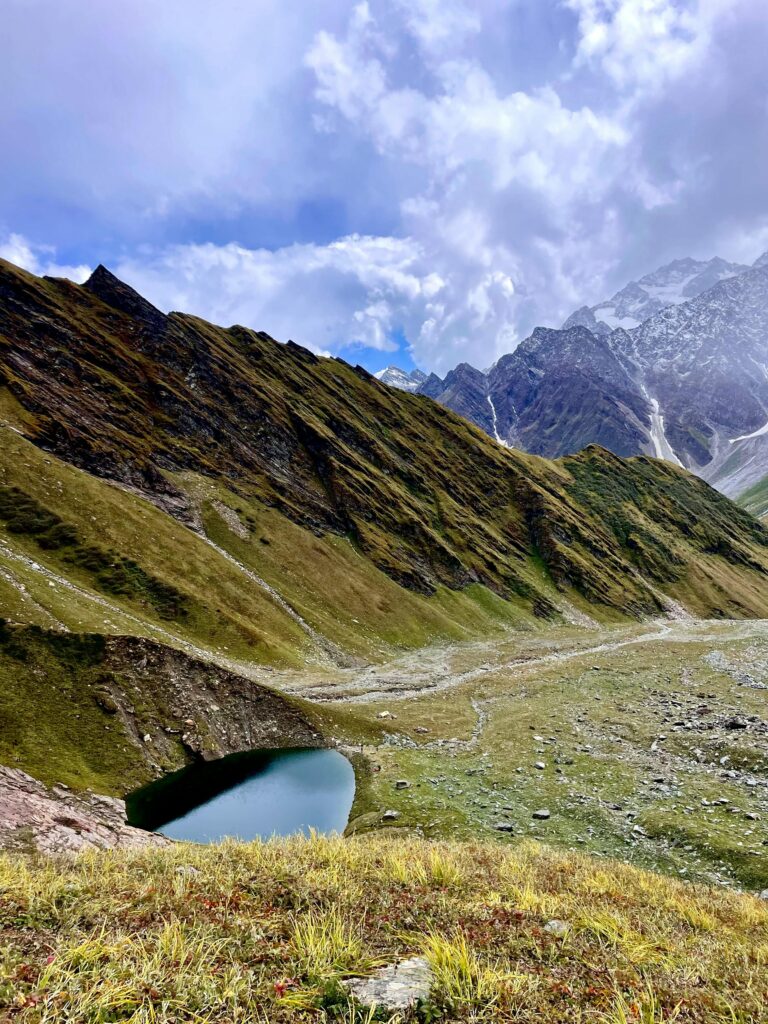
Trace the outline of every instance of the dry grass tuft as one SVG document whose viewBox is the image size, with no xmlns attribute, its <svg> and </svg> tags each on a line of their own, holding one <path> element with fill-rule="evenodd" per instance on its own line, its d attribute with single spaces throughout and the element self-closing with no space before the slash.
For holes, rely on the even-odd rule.
<svg viewBox="0 0 768 1024">
<path fill-rule="evenodd" d="M 187 1024 L 248 1024 L 331 1021 L 353 1024 L 428 1022 L 520 1022 L 532 1024 L 765 1024 L 768 1001 L 768 912 L 758 900 L 721 890 L 703 889 L 610 862 L 555 853 L 533 843 L 512 849 L 489 844 L 429 843 L 414 839 L 374 838 L 350 840 L 317 837 L 208 847 L 179 844 L 159 851 L 89 853 L 69 860 L 0 856 L 0 1018 L 20 1024 Z M 390 1015 L 353 1005 L 339 981 L 416 954 L 427 956 L 436 978 L 429 1004 L 408 1015 Z M 569 925 L 564 935 L 554 935 L 544 927 L 553 913 Z"/>
</svg>

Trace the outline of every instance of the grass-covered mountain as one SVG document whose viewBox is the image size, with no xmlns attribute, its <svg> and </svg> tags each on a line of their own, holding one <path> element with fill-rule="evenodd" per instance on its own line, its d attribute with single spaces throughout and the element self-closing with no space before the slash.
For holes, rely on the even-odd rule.
<svg viewBox="0 0 768 1024">
<path fill-rule="evenodd" d="M 643 456 L 624 460 L 597 446 L 556 462 L 508 450 L 432 399 L 388 388 L 363 371 L 240 327 L 224 329 L 181 314 L 163 315 L 102 268 L 82 287 L 0 265 L 0 843 L 13 851 L 0 855 L 0 1011 L 21 1022 L 61 1021 L 446 1021 L 759 1022 L 766 997 L 766 912 L 755 897 L 685 886 L 641 867 L 760 890 L 766 884 L 763 689 L 768 676 L 768 641 L 757 622 L 686 622 L 683 613 L 720 618 L 768 617 L 768 530 L 686 470 Z M 348 838 L 88 853 L 77 859 L 41 858 L 40 851 L 132 843 L 115 796 L 192 761 L 250 748 L 336 744 L 354 756 L 357 785 Z M 426 958 L 433 985 L 422 1006 L 395 1016 L 353 1005 L 343 980 L 416 955 Z M 667 611 L 680 622 L 633 623 Z M 520 838 L 584 852 L 562 854 Z M 353 836 L 389 827 L 401 836 Z"/>
<path fill-rule="evenodd" d="M 469 423 L 425 397 L 409 395 L 379 384 L 364 371 L 241 327 L 220 328 L 184 314 L 163 315 L 101 267 L 82 288 L 67 281 L 36 278 L 5 263 L 0 268 L 0 382 L 5 419 L 37 447 L 90 474 L 81 486 L 93 489 L 95 476 L 140 494 L 198 533 L 184 535 L 186 545 L 200 545 L 205 515 L 218 508 L 227 546 L 246 550 L 256 569 L 269 560 L 271 538 L 261 525 L 327 544 L 334 538 L 346 540 L 344 552 L 412 594 L 431 595 L 477 585 L 528 614 L 555 615 L 560 591 L 610 614 L 650 614 L 662 608 L 659 588 L 703 614 L 761 614 L 768 606 L 762 573 L 768 561 L 768 534 L 751 518 L 687 473 L 646 458 L 623 461 L 597 448 L 557 463 L 505 450 Z M 170 537 L 158 544 L 158 531 L 119 538 L 122 523 L 91 525 L 87 513 L 54 480 L 44 493 L 30 475 L 8 466 L 0 511 L 5 528 L 32 548 L 153 615 L 212 629 L 211 619 L 231 613 L 205 606 Z M 328 568 L 307 566 L 305 593 L 327 592 Z M 268 592 L 273 614 L 292 617 Z M 288 576 L 283 559 L 273 558 L 274 575 Z M 309 616 L 311 627 L 323 634 L 323 623 Z M 275 631 L 267 622 L 263 639 L 268 644 Z M 109 561 L 108 549 L 131 563 Z M 164 515 L 162 529 L 177 529 Z M 226 488 L 226 503 L 215 489 Z"/>
<path fill-rule="evenodd" d="M 85 286 L 32 276 L 6 263 L 0 268 L 0 616 L 8 623 L 0 634 L 0 762 L 23 768 L 44 779 L 113 792 L 198 756 L 221 754 L 253 744 L 283 744 L 288 736 L 323 735 L 324 723 L 304 706 L 283 712 L 265 699 L 253 713 L 241 704 L 243 674 L 268 687 L 270 670 L 380 662 L 406 648 L 498 635 L 510 626 L 532 629 L 586 614 L 606 624 L 664 612 L 672 599 L 699 616 L 768 616 L 768 532 L 754 519 L 688 472 L 644 456 L 624 461 L 597 447 L 555 462 L 504 449 L 466 421 L 428 398 L 391 389 L 361 370 L 240 327 L 224 329 L 181 314 L 163 315 L 101 268 Z M 226 709 L 227 730 L 205 710 L 213 704 Z M 212 681 L 204 666 L 209 661 L 232 673 Z M 143 650 L 113 637 L 134 637 L 150 646 Z M 150 659 L 153 673 L 137 670 Z"/>
</svg>

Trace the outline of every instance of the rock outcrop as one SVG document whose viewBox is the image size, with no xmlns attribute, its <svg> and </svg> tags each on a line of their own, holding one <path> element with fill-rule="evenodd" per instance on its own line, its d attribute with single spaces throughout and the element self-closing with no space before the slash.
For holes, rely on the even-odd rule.
<svg viewBox="0 0 768 1024">
<path fill-rule="evenodd" d="M 75 794 L 67 787 L 60 785 L 49 788 L 22 771 L 0 766 L 0 848 L 47 853 L 70 853 L 93 848 L 122 848 L 162 846 L 171 842 L 162 836 L 127 825 L 124 802 L 116 798 L 92 793 Z"/>
</svg>

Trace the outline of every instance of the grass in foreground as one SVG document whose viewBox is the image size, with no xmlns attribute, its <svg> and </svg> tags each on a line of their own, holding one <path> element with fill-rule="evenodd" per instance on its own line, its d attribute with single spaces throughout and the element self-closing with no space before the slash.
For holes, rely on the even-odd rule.
<svg viewBox="0 0 768 1024">
<path fill-rule="evenodd" d="M 428 957 L 436 977 L 431 1002 L 411 1014 L 411 1020 L 545 1022 L 747 1024 L 765 1021 L 768 996 L 768 907 L 751 897 L 688 885 L 622 865 L 562 855 L 530 842 L 512 850 L 489 844 L 441 844 L 378 837 L 361 840 L 314 838 L 204 848 L 180 844 L 162 851 L 90 854 L 66 861 L 0 858 L 0 1013 L 18 1022 L 252 1022 L 405 1020 L 353 1006 L 340 988 L 340 980 L 417 953 Z M 567 923 L 565 935 L 557 938 L 544 928 L 555 917 Z"/>
</svg>

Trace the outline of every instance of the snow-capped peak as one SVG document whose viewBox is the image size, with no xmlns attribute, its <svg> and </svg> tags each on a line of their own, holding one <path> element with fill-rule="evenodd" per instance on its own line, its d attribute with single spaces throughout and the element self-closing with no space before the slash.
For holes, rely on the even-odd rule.
<svg viewBox="0 0 768 1024">
<path fill-rule="evenodd" d="M 696 297 L 722 280 L 736 276 L 749 268 L 745 265 L 728 262 L 718 257 L 705 261 L 686 258 L 673 261 L 644 276 L 637 281 L 631 281 L 611 298 L 592 307 L 583 307 L 572 314 L 564 324 L 566 328 L 580 322 L 595 332 L 595 327 L 630 330 L 668 306 L 678 305 Z"/>
<path fill-rule="evenodd" d="M 407 372 L 394 365 L 390 365 L 374 374 L 375 377 L 383 383 L 399 389 L 411 392 L 415 392 L 421 383 L 427 379 L 427 375 L 422 371 L 417 369 Z"/>
</svg>

